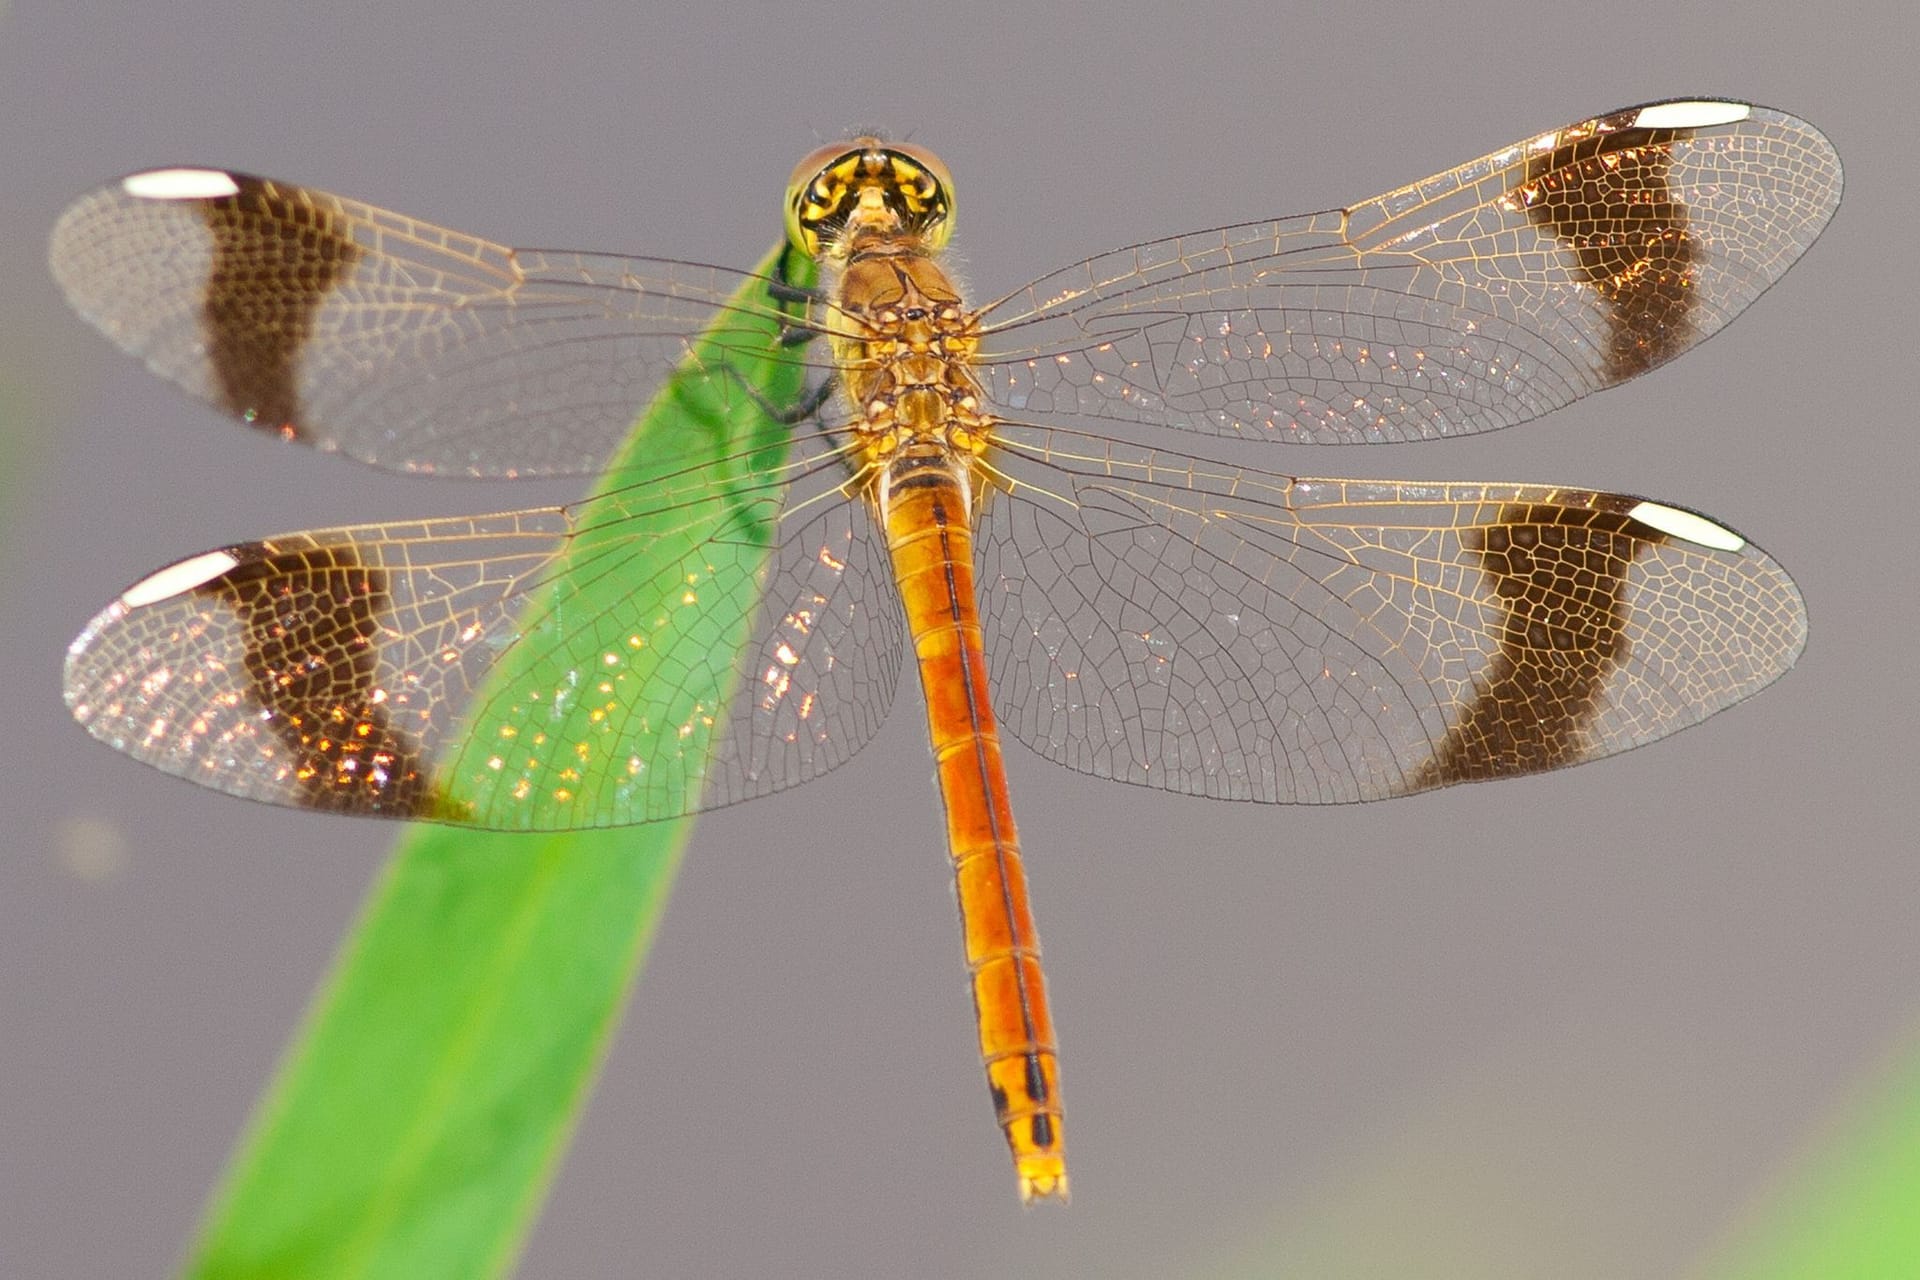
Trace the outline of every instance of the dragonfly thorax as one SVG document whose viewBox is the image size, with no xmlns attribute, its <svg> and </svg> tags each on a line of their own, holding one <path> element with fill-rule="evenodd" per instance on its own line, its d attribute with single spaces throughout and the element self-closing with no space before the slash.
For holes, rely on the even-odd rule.
<svg viewBox="0 0 1920 1280">
<path fill-rule="evenodd" d="M 909 239 L 887 239 L 860 249 L 844 266 L 831 292 L 834 319 L 830 339 L 865 464 L 871 467 L 910 450 L 945 453 L 969 462 L 985 453 L 993 420 L 981 410 L 982 393 L 973 368 L 978 343 L 977 318 L 963 306 L 957 289 L 924 247 Z"/>
</svg>

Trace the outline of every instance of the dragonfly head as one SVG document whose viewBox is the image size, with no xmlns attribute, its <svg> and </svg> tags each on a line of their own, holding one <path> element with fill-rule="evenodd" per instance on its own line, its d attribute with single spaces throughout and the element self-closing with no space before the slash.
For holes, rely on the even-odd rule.
<svg viewBox="0 0 1920 1280">
<path fill-rule="evenodd" d="M 943 163 L 930 151 L 911 144 L 861 137 L 820 147 L 796 165 L 787 193 L 787 230 L 790 243 L 811 256 L 846 253 L 856 232 L 864 230 L 883 235 L 916 237 L 934 252 L 943 247 L 950 236 L 953 205 L 951 177 Z"/>
</svg>

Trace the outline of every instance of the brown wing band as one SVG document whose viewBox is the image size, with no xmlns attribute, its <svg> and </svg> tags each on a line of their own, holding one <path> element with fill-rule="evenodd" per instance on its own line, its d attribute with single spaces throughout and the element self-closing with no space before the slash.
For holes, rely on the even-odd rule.
<svg viewBox="0 0 1920 1280">
<path fill-rule="evenodd" d="M 1504 614 L 1498 651 L 1479 681 L 1477 693 L 1434 754 L 1412 777 L 1409 791 L 1536 772 L 1578 762 L 1586 757 L 1585 729 L 1601 709 L 1607 679 L 1630 656 L 1629 611 L 1624 596 L 1627 571 L 1637 551 L 1665 541 L 1665 535 L 1622 514 L 1553 506 L 1510 505 L 1491 523 L 1463 532 L 1462 544 L 1475 558 Z"/>
<path fill-rule="evenodd" d="M 438 808 L 415 741 L 395 726 L 377 677 L 379 619 L 391 606 L 385 572 L 360 562 L 352 546 L 339 545 L 280 552 L 258 545 L 233 551 L 242 564 L 195 589 L 232 606 L 242 627 L 247 687 L 266 724 L 293 754 L 293 779 L 309 808 L 323 811 L 437 816 Z"/>
<path fill-rule="evenodd" d="M 1626 115 L 1593 121 L 1595 131 L 1530 159 L 1514 197 L 1532 223 L 1571 249 L 1580 276 L 1597 291 L 1605 307 L 1609 330 L 1604 359 L 1608 382 L 1623 381 L 1667 361 L 1692 344 L 1699 242 L 1690 229 L 1687 208 L 1669 184 L 1673 142 L 1688 135 L 1682 130 L 1621 127 Z"/>
<path fill-rule="evenodd" d="M 209 358 L 224 408 L 258 428 L 293 440 L 301 435 L 298 384 L 299 358 L 314 331 L 314 315 L 363 254 L 338 217 L 299 198 L 290 198 L 269 181 L 236 175 L 240 190 L 233 196 L 206 201 L 201 208 L 214 246 L 202 312 Z"/>
</svg>

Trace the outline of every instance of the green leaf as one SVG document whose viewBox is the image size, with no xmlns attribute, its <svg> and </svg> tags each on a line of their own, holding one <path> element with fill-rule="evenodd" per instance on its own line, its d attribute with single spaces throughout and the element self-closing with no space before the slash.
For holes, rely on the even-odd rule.
<svg viewBox="0 0 1920 1280">
<path fill-rule="evenodd" d="M 1818 1147 L 1796 1163 L 1775 1193 L 1755 1206 L 1744 1231 L 1699 1275 L 1720 1280 L 1785 1280 L 1790 1277 L 1830 1277 L 1851 1280 L 1902 1280 L 1920 1273 L 1920 1042 L 1914 1042 L 1867 1099 L 1849 1109 L 1833 1133 L 1823 1135 Z"/>
<path fill-rule="evenodd" d="M 187 1273 L 194 1277 L 465 1278 L 500 1274 L 511 1267 L 561 1158 L 666 899 L 689 820 L 613 830 L 525 836 L 440 827 L 410 828 L 374 890 L 251 1125 L 191 1254 Z M 598 497 L 648 483 L 650 439 L 672 435 L 675 470 L 687 465 L 686 441 L 699 440 L 709 459 L 780 456 L 788 433 L 762 406 L 793 402 L 803 377 L 797 363 L 742 357 L 744 330 L 762 330 L 772 346 L 777 322 L 734 311 L 725 348 L 710 334 L 662 390 L 594 488 Z M 529 616 L 548 618 L 595 608 L 597 599 L 684 591 L 676 566 L 716 529 L 672 518 L 632 576 L 560 575 Z M 744 645 L 757 601 L 721 602 L 681 646 Z M 771 526 L 746 527 L 741 512 L 716 511 L 724 554 L 765 559 L 771 548 Z M 508 649 L 488 688 L 557 678 L 540 667 L 538 644 Z M 722 708 L 735 691 L 684 682 L 670 697 Z M 810 287 L 812 263 L 789 254 L 788 279 Z M 622 526 L 628 540 L 649 533 L 642 515 Z M 591 538 L 568 549 L 570 560 L 597 555 Z M 550 737 L 556 749 L 572 741 L 561 725 Z M 782 254 L 777 250 L 759 268 L 769 274 Z"/>
</svg>

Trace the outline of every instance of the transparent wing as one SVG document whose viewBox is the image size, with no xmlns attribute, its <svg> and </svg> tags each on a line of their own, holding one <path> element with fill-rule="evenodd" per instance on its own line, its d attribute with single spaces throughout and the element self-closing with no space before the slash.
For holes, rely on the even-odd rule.
<svg viewBox="0 0 1920 1280">
<path fill-rule="evenodd" d="M 1197 795 L 1268 802 L 1343 803 L 1561 767 L 1636 747 L 1696 722 L 1764 687 L 1791 666 L 1804 644 L 1806 620 L 1799 594 L 1780 565 L 1730 531 L 1695 514 L 1631 496 L 1537 486 L 1298 479 L 1120 445 L 1105 438 L 1036 427 L 1010 427 L 998 463 L 1012 491 L 990 494 L 976 545 L 992 685 L 1004 728 L 1047 758 L 1092 775 Z"/>
<path fill-rule="evenodd" d="M 836 499 L 842 464 L 827 457 L 768 478 L 697 478 L 555 508 L 298 533 L 221 549 L 174 565 L 135 585 L 93 620 L 70 648 L 65 691 L 74 716 L 96 737 L 162 770 L 235 795 L 289 806 L 521 830 L 584 828 L 654 820 L 770 793 L 826 772 L 858 751 L 888 711 L 903 650 L 901 608 L 863 506 Z"/>
<path fill-rule="evenodd" d="M 482 476 L 589 474 L 606 458 L 669 371 L 689 355 L 694 339 L 718 321 L 718 343 L 727 342 L 725 317 L 794 319 L 802 309 L 773 300 L 749 314 L 728 298 L 752 274 L 672 260 L 508 248 L 321 191 L 223 171 L 173 169 L 133 175 L 76 201 L 56 224 L 50 247 L 51 269 L 77 312 L 159 375 L 259 429 L 391 469 Z M 742 325 L 737 341 L 763 358 L 770 353 L 765 330 Z M 804 349 L 789 345 L 771 354 L 804 362 Z"/>
<path fill-rule="evenodd" d="M 1107 253 L 1048 275 L 985 310 L 982 376 L 992 399 L 1019 418 L 1050 412 L 1169 425 L 1206 434 L 1321 443 L 1400 441 L 1466 434 L 1515 424 L 1664 363 L 1723 327 L 1781 275 L 1819 235 L 1840 199 L 1841 169 L 1833 148 L 1811 124 L 1769 109 L 1730 102 L 1668 102 L 1621 110 L 1527 140 L 1347 209 L 1197 232 Z"/>
</svg>

